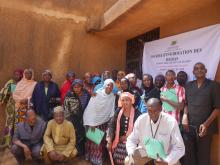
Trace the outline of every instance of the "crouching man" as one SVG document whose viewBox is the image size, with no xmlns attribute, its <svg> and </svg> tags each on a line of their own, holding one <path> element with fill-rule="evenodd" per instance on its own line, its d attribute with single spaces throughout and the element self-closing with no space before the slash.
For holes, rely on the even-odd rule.
<svg viewBox="0 0 220 165">
<path fill-rule="evenodd" d="M 35 112 L 32 110 L 28 110 L 26 113 L 26 121 L 18 124 L 14 134 L 12 142 L 13 142 L 11 149 L 12 154 L 14 155 L 17 160 L 19 164 L 24 164 L 25 159 L 26 160 L 31 160 L 39 162 L 40 160 L 40 152 L 42 145 L 43 141 L 43 137 L 46 125 L 47 124 L 43 121 L 37 118 Z"/>
<path fill-rule="evenodd" d="M 64 110 L 62 106 L 59 106 L 54 108 L 54 119 L 48 122 L 48 123 L 44 136 L 44 144 L 42 148 L 42 152 L 44 159 L 47 164 L 54 163 L 63 163 L 71 159 L 76 156 L 77 152 L 76 148 L 75 147 L 76 140 L 75 135 L 75 131 L 73 126 L 71 122 L 65 120 L 64 115 Z"/>
<path fill-rule="evenodd" d="M 135 164 L 139 165 L 143 165 L 147 163 L 149 164 L 164 165 L 179 165 L 179 159 L 184 155 L 185 151 L 185 147 L 180 132 L 177 122 L 172 116 L 160 111 L 162 110 L 161 101 L 155 98 L 150 98 L 146 104 L 147 105 L 148 113 L 141 115 L 136 121 L 132 133 L 128 136 L 126 144 L 126 148 L 129 156 L 125 160 L 125 164 L 128 165 Z M 165 157 L 163 158 L 160 157 L 152 159 L 148 156 L 145 146 L 146 142 L 145 139 L 150 139 L 155 142 L 157 141 L 162 143 Z M 156 149 L 151 147 L 148 151 Z M 140 149 L 136 150 L 138 145 Z"/>
</svg>

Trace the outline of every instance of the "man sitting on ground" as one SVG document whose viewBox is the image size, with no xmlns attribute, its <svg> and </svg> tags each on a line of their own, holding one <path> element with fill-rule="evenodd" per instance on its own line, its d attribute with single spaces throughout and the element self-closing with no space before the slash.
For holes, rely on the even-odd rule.
<svg viewBox="0 0 220 165">
<path fill-rule="evenodd" d="M 44 136 L 44 145 L 42 148 L 44 158 L 46 163 L 62 163 L 76 156 L 77 152 L 76 148 L 75 147 L 76 140 L 75 135 L 75 131 L 73 126 L 71 122 L 65 120 L 64 115 L 64 110 L 62 106 L 57 106 L 59 107 L 54 108 L 54 119 L 48 122 L 48 123 Z"/>
<path fill-rule="evenodd" d="M 26 121 L 18 124 L 14 135 L 12 140 L 13 144 L 11 148 L 11 151 L 17 160 L 19 164 L 23 164 L 25 160 L 32 160 L 39 162 L 40 160 L 40 151 L 42 146 L 43 140 L 43 135 L 45 130 L 46 124 L 45 122 L 37 118 L 35 112 L 32 110 L 28 110 L 26 113 Z"/>
</svg>

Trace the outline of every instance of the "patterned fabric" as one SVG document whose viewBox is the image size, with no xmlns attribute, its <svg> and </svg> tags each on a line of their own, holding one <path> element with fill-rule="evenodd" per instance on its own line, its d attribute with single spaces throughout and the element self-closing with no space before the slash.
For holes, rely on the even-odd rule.
<svg viewBox="0 0 220 165">
<path fill-rule="evenodd" d="M 12 79 L 10 80 L 9 80 L 1 91 L 0 94 L 0 102 L 6 104 L 5 110 L 6 114 L 6 120 L 5 127 L 4 127 L 2 136 L 3 138 L 3 144 L 5 144 L 9 146 L 11 143 L 11 139 L 14 133 L 15 121 L 15 101 L 13 100 L 12 93 L 12 89 L 11 89 L 14 84 L 14 86 L 16 85 L 14 81 Z"/>
<path fill-rule="evenodd" d="M 85 155 L 85 159 L 91 162 L 92 164 L 97 165 L 103 165 L 104 163 L 104 158 L 107 153 L 106 147 L 106 143 L 105 136 L 104 136 L 100 144 L 98 145 L 88 139 L 86 139 L 85 152 L 86 152 Z M 108 124 L 106 123 L 103 124 L 96 127 L 96 128 L 100 129 L 105 132 L 106 132 Z"/>
<path fill-rule="evenodd" d="M 174 84 L 172 88 L 167 88 L 167 87 L 166 85 L 160 89 L 162 93 L 163 92 L 164 92 L 170 89 L 175 89 L 177 96 L 178 102 L 181 103 L 185 101 L 185 89 L 181 86 Z M 169 114 L 174 117 L 177 121 L 179 124 L 180 122 L 180 111 L 178 109 L 174 109 L 176 110 L 170 112 L 166 112 L 164 108 L 163 111 Z"/>
<path fill-rule="evenodd" d="M 15 84 L 13 80 L 11 80 L 13 79 L 9 80 L 1 90 L 0 93 L 0 102 L 3 103 L 7 103 L 7 100 L 8 102 L 10 95 L 11 97 L 11 85 L 14 84 Z"/>
<path fill-rule="evenodd" d="M 113 157 L 114 163 L 118 164 L 119 165 L 123 165 L 124 163 L 125 158 L 127 155 L 126 147 L 126 143 L 120 142 L 119 142 L 117 146 L 114 150 L 113 153 Z"/>
<path fill-rule="evenodd" d="M 76 145 L 78 152 L 79 155 L 83 155 L 85 151 L 84 147 L 85 143 L 85 130 L 83 126 L 83 114 L 84 110 L 88 103 L 90 97 L 87 91 L 83 91 L 83 93 L 82 97 L 79 98 L 74 92 L 70 91 L 69 91 L 66 96 L 64 102 L 64 108 L 65 118 L 69 121 L 71 121 L 74 126 L 76 134 Z"/>
<path fill-rule="evenodd" d="M 16 108 L 15 117 L 15 123 L 17 124 L 23 122 L 25 122 L 25 116 L 27 109 L 28 108 L 24 105 L 21 105 L 17 110 Z"/>
</svg>

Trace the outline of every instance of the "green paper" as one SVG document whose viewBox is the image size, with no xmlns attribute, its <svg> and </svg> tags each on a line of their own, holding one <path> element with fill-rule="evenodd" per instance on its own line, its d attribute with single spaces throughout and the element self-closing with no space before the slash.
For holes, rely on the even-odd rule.
<svg viewBox="0 0 220 165">
<path fill-rule="evenodd" d="M 104 133 L 103 131 L 97 128 L 95 128 L 95 131 L 92 131 L 90 127 L 86 133 L 86 137 L 98 145 L 100 144 L 102 139 L 103 139 Z"/>
<path fill-rule="evenodd" d="M 155 159 L 158 159 L 158 156 L 163 159 L 167 158 L 166 157 L 165 150 L 164 152 L 164 147 L 163 143 L 158 140 L 151 138 L 146 138 L 144 139 L 144 143 L 147 153 L 148 157 Z"/>
<path fill-rule="evenodd" d="M 10 89 L 11 87 L 11 92 L 14 92 L 16 87 L 16 85 L 15 84 L 11 84 Z"/>
<path fill-rule="evenodd" d="M 177 103 L 178 101 L 177 95 L 175 89 L 171 89 L 164 92 L 161 92 L 161 95 L 172 101 Z M 175 107 L 174 107 L 168 103 L 167 102 L 163 102 L 162 106 L 165 111 L 168 112 L 176 110 L 175 109 Z"/>
</svg>

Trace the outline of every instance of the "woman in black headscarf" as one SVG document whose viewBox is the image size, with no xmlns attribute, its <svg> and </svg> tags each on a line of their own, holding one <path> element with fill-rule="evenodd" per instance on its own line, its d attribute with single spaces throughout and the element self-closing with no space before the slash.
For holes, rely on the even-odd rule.
<svg viewBox="0 0 220 165">
<path fill-rule="evenodd" d="M 72 83 L 72 85 L 70 91 L 68 92 L 67 93 L 64 100 L 64 106 L 65 118 L 71 122 L 73 123 L 75 129 L 76 135 L 76 146 L 78 153 L 79 156 L 83 156 L 85 151 L 85 130 L 83 126 L 83 115 L 84 111 L 88 104 L 90 97 L 88 91 L 83 88 L 83 81 L 79 79 L 75 79 Z"/>
<path fill-rule="evenodd" d="M 160 92 L 159 88 L 155 87 L 153 83 L 153 77 L 149 74 L 144 74 L 143 77 L 142 87 L 143 93 L 143 97 L 146 103 L 150 98 L 156 98 L 160 99 Z"/>
</svg>

